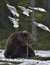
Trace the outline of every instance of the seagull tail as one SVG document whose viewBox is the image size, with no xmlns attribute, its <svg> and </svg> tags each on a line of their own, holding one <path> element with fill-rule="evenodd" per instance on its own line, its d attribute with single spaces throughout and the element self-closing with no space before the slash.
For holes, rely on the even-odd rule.
<svg viewBox="0 0 50 65">
<path fill-rule="evenodd" d="M 49 31 L 50 33 L 50 30 Z"/>
</svg>

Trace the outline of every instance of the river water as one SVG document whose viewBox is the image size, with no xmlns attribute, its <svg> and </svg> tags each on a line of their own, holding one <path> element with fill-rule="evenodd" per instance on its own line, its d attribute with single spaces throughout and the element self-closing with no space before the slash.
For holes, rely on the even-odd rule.
<svg viewBox="0 0 50 65">
<path fill-rule="evenodd" d="M 50 65 L 50 60 L 43 61 L 41 60 L 29 59 L 20 58 L 14 59 L 8 59 L 4 57 L 4 51 L 6 50 L 0 49 L 0 65 Z M 34 50 L 35 54 L 36 55 L 44 57 L 50 57 L 50 50 L 45 51 L 43 50 Z"/>
</svg>

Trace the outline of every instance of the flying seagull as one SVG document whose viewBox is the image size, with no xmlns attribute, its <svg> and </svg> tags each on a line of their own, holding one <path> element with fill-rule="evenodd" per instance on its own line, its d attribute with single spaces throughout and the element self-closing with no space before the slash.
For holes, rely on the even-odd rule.
<svg viewBox="0 0 50 65">
<path fill-rule="evenodd" d="M 30 9 L 34 9 L 34 10 L 47 13 L 47 11 L 45 9 L 37 7 L 31 7 L 29 6 Z"/>
<path fill-rule="evenodd" d="M 22 6 L 18 6 L 22 11 L 23 9 L 23 14 L 27 16 L 29 16 L 30 11 L 32 14 L 32 10 L 24 7 Z"/>
<path fill-rule="evenodd" d="M 50 33 L 50 29 L 46 26 L 43 24 L 35 22 L 33 22 L 35 25 L 46 31 L 49 31 Z"/>
<path fill-rule="evenodd" d="M 19 17 L 19 13 L 17 11 L 15 7 L 8 4 L 6 4 L 6 5 L 11 12 L 15 17 L 15 14 L 18 18 Z"/>
<path fill-rule="evenodd" d="M 18 19 L 13 18 L 9 16 L 7 17 L 12 21 L 13 25 L 14 28 L 18 28 L 19 26 L 18 21 L 20 20 Z"/>
</svg>

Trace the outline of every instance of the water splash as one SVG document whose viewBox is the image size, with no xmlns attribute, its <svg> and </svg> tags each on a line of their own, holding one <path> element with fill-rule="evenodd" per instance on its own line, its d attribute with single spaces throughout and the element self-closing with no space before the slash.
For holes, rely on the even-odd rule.
<svg viewBox="0 0 50 65">
<path fill-rule="evenodd" d="M 18 58 L 16 59 L 8 59 L 4 57 L 4 51 L 6 50 L 0 49 L 0 65 L 50 65 L 50 60 L 44 61 L 31 59 Z M 50 50 L 46 51 L 40 50 L 34 50 L 36 56 L 37 55 L 44 57 L 50 57 Z"/>
</svg>

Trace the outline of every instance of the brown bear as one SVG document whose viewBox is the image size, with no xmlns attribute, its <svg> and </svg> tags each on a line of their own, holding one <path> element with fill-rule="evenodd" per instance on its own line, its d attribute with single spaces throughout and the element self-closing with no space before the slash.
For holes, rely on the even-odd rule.
<svg viewBox="0 0 50 65">
<path fill-rule="evenodd" d="M 5 49 L 4 55 L 6 58 L 17 58 L 17 57 L 24 57 L 24 52 L 26 53 L 26 48 L 27 46 L 24 46 L 28 44 L 30 45 L 34 43 L 34 38 L 33 38 L 32 34 L 26 31 L 18 31 L 18 32 L 15 32 L 11 34 L 8 38 L 6 43 L 6 49 Z M 32 51 L 31 49 L 28 55 L 31 54 L 33 52 L 34 55 L 34 51 Z M 20 55 L 21 52 L 23 52 L 23 54 L 22 55 Z M 23 45 L 24 47 L 22 47 Z M 29 50 L 30 48 L 28 48 Z M 23 52 L 23 51 L 25 51 Z M 25 55 L 25 56 L 27 56 Z M 21 50 L 20 49 L 21 49 Z M 20 51 L 20 52 L 19 52 Z M 32 51 L 32 52 L 31 51 Z"/>
<path fill-rule="evenodd" d="M 28 57 L 27 56 L 27 45 L 24 45 L 20 47 L 17 53 L 17 57 L 19 58 L 29 58 L 35 56 L 35 54 L 33 50 L 33 49 L 28 46 Z"/>
</svg>

